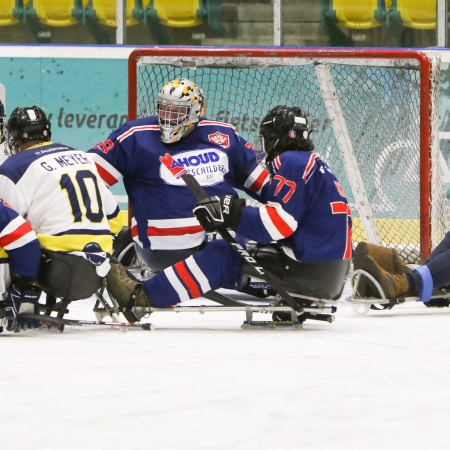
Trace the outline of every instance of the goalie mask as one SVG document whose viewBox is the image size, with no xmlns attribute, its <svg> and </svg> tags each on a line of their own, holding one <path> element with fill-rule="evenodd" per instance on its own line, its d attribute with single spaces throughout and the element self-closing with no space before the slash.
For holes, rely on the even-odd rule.
<svg viewBox="0 0 450 450">
<path fill-rule="evenodd" d="M 185 78 L 181 78 L 166 83 L 157 96 L 156 103 L 156 113 L 160 127 L 162 142 L 167 144 L 174 143 L 178 141 L 195 127 L 195 125 L 204 114 L 206 100 L 203 95 L 202 91 L 196 84 Z"/>
<path fill-rule="evenodd" d="M 5 127 L 5 152 L 10 155 L 19 152 L 19 147 L 24 144 L 30 141 L 49 141 L 51 137 L 51 125 L 42 109 L 36 106 L 30 107 L 18 107 L 12 112 Z"/>
<path fill-rule="evenodd" d="M 267 155 L 266 162 L 270 163 L 279 154 L 289 150 L 293 150 L 310 151 L 314 150 L 314 145 L 309 138 L 310 133 L 305 111 L 298 107 L 290 107 L 281 105 L 272 109 L 262 120 L 260 126 L 261 143 L 263 149 Z"/>
</svg>

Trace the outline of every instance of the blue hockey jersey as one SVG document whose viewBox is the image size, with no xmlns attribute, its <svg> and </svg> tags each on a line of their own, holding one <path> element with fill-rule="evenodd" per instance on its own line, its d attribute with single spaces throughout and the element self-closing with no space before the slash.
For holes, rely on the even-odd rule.
<svg viewBox="0 0 450 450">
<path fill-rule="evenodd" d="M 40 260 L 41 252 L 39 243 L 36 234 L 28 223 L 14 210 L 4 201 L 0 199 L 0 294 L 4 293 L 10 282 L 10 273 L 33 278 L 37 276 Z"/>
<path fill-rule="evenodd" d="M 301 151 L 287 151 L 276 157 L 270 165 L 271 181 L 264 196 L 264 206 L 260 208 L 245 207 L 239 222 L 237 232 L 260 243 L 279 242 L 288 256 L 301 262 L 312 263 L 340 259 L 350 259 L 352 255 L 351 226 L 351 212 L 343 188 L 325 162 L 321 160 L 318 154 Z"/>
<path fill-rule="evenodd" d="M 196 203 L 196 199 L 181 179 L 176 179 L 160 161 L 160 157 L 168 153 L 191 174 L 198 180 L 210 196 L 217 195 L 236 194 L 235 189 L 243 190 L 256 198 L 264 191 L 269 180 L 269 173 L 257 163 L 253 146 L 239 136 L 236 129 L 231 125 L 206 119 L 202 119 L 191 133 L 174 144 L 162 144 L 159 126 L 156 117 L 147 117 L 126 123 L 110 135 L 106 141 L 99 143 L 88 151 L 97 164 L 99 174 L 110 187 L 123 178 L 132 212 L 131 224 L 133 237 L 143 248 L 162 249 L 183 249 L 196 247 L 204 241 L 205 233 L 192 211 Z"/>
</svg>

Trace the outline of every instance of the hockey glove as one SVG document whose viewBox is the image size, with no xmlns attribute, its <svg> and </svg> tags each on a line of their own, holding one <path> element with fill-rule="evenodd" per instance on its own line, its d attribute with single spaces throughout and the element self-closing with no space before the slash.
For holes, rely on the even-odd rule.
<svg viewBox="0 0 450 450">
<path fill-rule="evenodd" d="M 39 322 L 32 319 L 21 318 L 20 314 L 25 313 L 29 313 L 33 314 L 38 313 L 38 302 L 40 295 L 40 291 L 32 288 L 21 291 L 15 284 L 11 284 L 8 288 L 6 293 L 6 297 L 4 301 L 4 318 L 8 320 L 6 330 L 18 332 L 20 329 L 39 328 Z"/>
<path fill-rule="evenodd" d="M 245 200 L 229 195 L 227 195 L 222 197 L 214 196 L 201 201 L 194 207 L 193 211 L 197 219 L 205 230 L 209 233 L 221 228 L 231 228 L 232 230 L 236 230 L 242 211 L 245 207 Z"/>
</svg>

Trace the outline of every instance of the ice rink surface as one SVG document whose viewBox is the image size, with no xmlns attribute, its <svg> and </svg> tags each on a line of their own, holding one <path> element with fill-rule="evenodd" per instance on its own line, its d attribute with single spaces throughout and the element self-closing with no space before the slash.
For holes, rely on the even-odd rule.
<svg viewBox="0 0 450 450">
<path fill-rule="evenodd" d="M 7 332 L 0 334 L 0 378 L 1 382 L 0 449 L 90 450 L 141 449 L 151 450 L 284 449 L 431 449 L 450 449 L 450 308 L 430 309 L 419 303 L 410 303 L 362 317 L 357 316 L 349 305 L 342 300 L 333 323 L 306 321 L 302 330 L 247 331 L 239 329 L 246 315 L 240 312 L 186 313 L 155 313 L 148 319 L 153 325 L 154 331 L 80 328 L 70 327 L 62 333 L 36 330 L 15 334 Z M 73 303 L 67 317 L 94 320 L 92 299 Z M 255 319 L 264 320 L 269 316 L 257 315 Z"/>
</svg>

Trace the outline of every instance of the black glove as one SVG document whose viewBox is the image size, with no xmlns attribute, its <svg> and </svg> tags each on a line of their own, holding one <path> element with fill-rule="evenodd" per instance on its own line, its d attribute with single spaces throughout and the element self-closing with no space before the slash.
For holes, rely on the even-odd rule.
<svg viewBox="0 0 450 450">
<path fill-rule="evenodd" d="M 245 200 L 231 195 L 227 195 L 222 197 L 214 196 L 201 201 L 194 207 L 193 211 L 197 219 L 205 230 L 209 233 L 221 228 L 229 228 L 236 230 L 242 211 L 245 207 Z"/>
<path fill-rule="evenodd" d="M 4 307 L 4 317 L 7 321 L 7 330 L 17 332 L 21 329 L 35 328 L 39 328 L 39 322 L 33 319 L 20 318 L 20 314 L 25 313 L 29 313 L 33 314 L 38 313 L 38 302 L 41 291 L 31 288 L 28 290 L 21 291 L 15 284 L 11 283 L 7 290 L 5 300 L 2 302 Z"/>
</svg>

